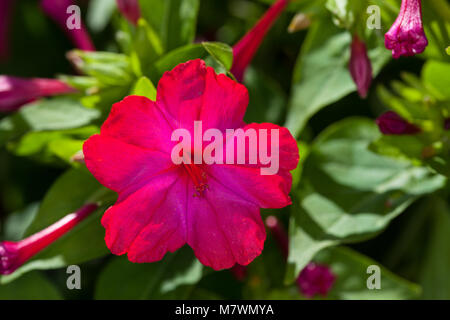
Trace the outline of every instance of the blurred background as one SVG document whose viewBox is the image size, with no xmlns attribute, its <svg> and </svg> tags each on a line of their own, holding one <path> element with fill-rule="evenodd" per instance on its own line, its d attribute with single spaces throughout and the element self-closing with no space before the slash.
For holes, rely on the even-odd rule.
<svg viewBox="0 0 450 320">
<path fill-rule="evenodd" d="M 290 237 L 290 256 L 287 264 L 276 238 L 270 228 L 264 252 L 245 270 L 215 272 L 192 263 L 192 251 L 185 249 L 174 259 L 182 262 L 176 267 L 165 260 L 153 265 L 133 265 L 123 257 L 114 257 L 103 248 L 76 261 L 82 268 L 82 290 L 67 290 L 65 263 L 43 266 L 38 264 L 20 272 L 20 276 L 2 276 L 0 283 L 0 299 L 117 299 L 163 298 L 284 299 L 308 299 L 295 280 L 303 267 L 312 261 L 329 267 L 336 278 L 328 295 L 313 296 L 319 299 L 450 299 L 450 230 L 449 191 L 447 178 L 430 169 L 407 176 L 412 170 L 409 165 L 394 165 L 388 160 L 380 160 L 380 165 L 393 170 L 379 172 L 374 163 L 378 161 L 357 153 L 359 149 L 334 149 L 325 144 L 333 139 L 356 145 L 364 138 L 351 139 L 351 128 L 366 135 L 374 131 L 373 142 L 380 133 L 364 121 L 375 123 L 376 116 L 391 108 L 377 89 L 381 86 L 389 89 L 393 81 L 401 82 L 404 72 L 419 78 L 426 62 L 434 58 L 426 55 L 391 60 L 389 51 L 380 45 L 383 35 L 391 25 L 401 1 L 388 1 L 384 3 L 382 29 L 375 32 L 376 41 L 368 48 L 380 51 L 380 55 L 370 54 L 376 74 L 367 98 L 361 100 L 354 85 L 348 91 L 319 86 L 316 96 L 295 97 L 295 92 L 301 89 L 295 85 L 301 75 L 315 73 L 314 69 L 299 70 L 302 57 L 321 49 L 320 39 L 313 38 L 311 28 L 317 33 L 323 28 L 330 31 L 330 37 L 342 34 L 346 44 L 332 54 L 331 61 L 344 60 L 343 73 L 348 67 L 350 32 L 334 25 L 325 1 L 298 1 L 290 5 L 271 28 L 247 71 L 244 82 L 250 92 L 250 103 L 246 116 L 246 122 L 273 122 L 281 125 L 297 123 L 297 114 L 307 114 L 303 105 L 295 112 L 295 99 L 321 99 L 322 95 L 335 96 L 324 103 L 295 130 L 300 144 L 303 172 L 294 172 L 293 205 L 282 210 L 263 210 L 263 218 L 276 214 L 280 226 Z M 34 220 L 40 206 L 57 180 L 80 168 L 45 150 L 41 136 L 26 144 L 22 134 L 13 136 L 0 124 L 0 240 L 20 240 Z M 10 14 L 9 41 L 9 56 L 0 62 L 0 74 L 19 77 L 55 78 L 64 75 L 78 76 L 79 72 L 67 58 L 67 53 L 75 48 L 64 32 L 42 9 L 38 0 L 15 1 Z M 220 42 L 232 46 L 250 29 L 267 10 L 272 1 L 242 0 L 201 0 L 199 5 L 194 42 Z M 83 20 L 98 51 L 123 53 L 123 47 L 117 39 L 117 32 L 132 29 L 118 11 L 114 0 L 79 0 Z M 301 202 L 312 194 L 312 189 L 325 198 L 365 197 L 367 203 L 354 205 L 367 206 L 347 214 L 368 213 L 368 221 L 348 219 L 347 226 L 354 224 L 364 231 L 344 230 L 325 230 L 329 224 L 311 220 L 308 204 Z M 327 170 L 341 170 L 336 166 L 314 167 L 313 162 L 331 161 L 334 150 L 349 156 L 354 166 L 332 180 L 342 185 L 315 185 L 324 172 L 332 176 Z M 366 281 L 370 275 L 366 271 L 368 265 L 379 265 L 382 269 L 382 290 L 367 290 Z M 287 31 L 294 16 L 300 12 L 310 14 L 312 23 L 308 28 L 294 32 Z M 47 261 L 60 255 L 50 246 L 37 261 Z M 125 96 L 131 84 L 122 92 L 101 101 L 107 106 Z M 375 175 L 393 173 L 381 182 L 360 175 L 358 170 Z M 66 193 L 76 192 L 85 182 L 63 185 Z M 108 111 L 107 107 L 101 106 L 102 115 L 90 124 L 98 128 Z M 311 150 L 322 148 L 315 145 L 318 135 L 323 141 L 323 149 L 315 154 Z M 386 195 L 379 191 L 389 180 L 395 187 L 385 189 Z M 151 26 L 149 18 L 151 11 L 141 7 L 144 16 Z M 12 113 L 1 113 L 0 118 L 3 123 Z M 344 179 L 362 180 L 361 187 Z M 333 131 L 348 130 L 336 138 Z M 102 228 L 97 225 L 99 240 L 103 237 Z M 326 206 L 318 206 L 317 210 L 326 214 Z M 83 102 L 85 97 L 76 94 L 73 98 Z M 359 156 L 366 159 L 366 163 L 356 163 Z M 441 18 L 445 30 L 450 21 Z M 68 250 L 78 250 L 76 245 L 69 244 Z M 295 228 L 298 224 L 306 227 L 300 232 Z M 415 163 L 416 168 L 428 167 L 422 163 Z M 448 64 L 448 56 L 439 60 Z M 61 217 L 71 211 L 58 212 Z M 396 208 L 392 212 L 382 206 Z M 313 64 L 315 60 L 310 58 L 306 63 Z M 365 119 L 351 122 L 356 117 Z"/>
</svg>

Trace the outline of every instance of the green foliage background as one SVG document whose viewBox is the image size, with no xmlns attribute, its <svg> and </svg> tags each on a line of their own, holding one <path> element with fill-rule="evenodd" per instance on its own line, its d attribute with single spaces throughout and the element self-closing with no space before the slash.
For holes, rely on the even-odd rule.
<svg viewBox="0 0 450 320">
<path fill-rule="evenodd" d="M 16 113 L 0 116 L 0 198 L 1 240 L 18 240 L 45 227 L 90 201 L 102 199 L 104 205 L 94 214 L 11 275 L 0 277 L 0 299 L 304 299 L 295 285 L 295 279 L 306 264 L 315 261 L 329 265 L 338 278 L 328 299 L 450 299 L 450 205 L 449 201 L 450 133 L 443 129 L 443 119 L 450 116 L 450 59 L 445 50 L 450 44 L 450 6 L 446 0 L 423 0 L 424 22 L 430 44 L 423 55 L 393 61 L 383 43 L 383 36 L 395 20 L 400 0 L 294 0 L 266 37 L 244 80 L 250 94 L 250 103 L 246 116 L 248 122 L 272 122 L 287 126 L 299 141 L 301 162 L 294 174 L 293 205 L 282 210 L 263 210 L 263 217 L 276 214 L 290 234 L 290 251 L 287 264 L 270 233 L 263 254 L 250 264 L 244 281 L 237 281 L 229 270 L 215 272 L 199 264 L 188 247 L 169 255 L 160 262 L 152 264 L 132 264 L 123 257 L 112 256 L 105 247 L 100 218 L 105 209 L 114 202 L 114 195 L 103 188 L 83 166 L 70 160 L 87 138 L 98 131 L 113 104 L 131 93 L 155 98 L 155 88 L 162 73 L 189 59 L 202 58 L 218 72 L 228 73 L 232 63 L 232 46 L 250 29 L 268 7 L 270 0 L 140 0 L 143 17 L 135 28 L 123 19 L 116 10 L 114 0 L 92 0 L 81 3 L 84 19 L 99 51 L 92 54 L 73 49 L 61 30 L 42 14 L 36 0 L 17 1 L 13 19 L 11 59 L 0 66 L 0 74 L 29 77 L 58 77 L 80 90 L 79 94 L 45 99 Z M 376 78 L 367 99 L 360 99 L 348 71 L 349 47 L 353 31 L 359 33 L 367 43 Z M 394 110 L 406 119 L 422 128 L 422 134 L 402 137 L 382 136 L 374 122 L 375 117 L 387 110 Z M 82 265 L 82 290 L 67 290 L 65 266 L 73 264 Z M 308 29 L 289 35 L 286 28 L 296 12 L 309 13 L 312 23 Z M 381 7 L 382 30 L 366 29 L 367 8 L 371 3 Z M 367 290 L 368 265 L 382 266 L 382 290 Z M 76 75 L 66 56 L 78 57 L 77 68 L 83 75 Z"/>
</svg>

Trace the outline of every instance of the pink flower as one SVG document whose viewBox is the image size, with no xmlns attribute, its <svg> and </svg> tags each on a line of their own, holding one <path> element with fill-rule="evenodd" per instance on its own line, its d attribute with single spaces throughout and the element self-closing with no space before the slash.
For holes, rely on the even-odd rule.
<svg viewBox="0 0 450 320">
<path fill-rule="evenodd" d="M 266 34 L 276 20 L 281 14 L 289 2 L 289 0 L 277 0 L 261 19 L 257 23 L 233 48 L 233 55 L 234 57 L 231 71 L 238 81 L 242 83 L 246 69 L 251 62 Z"/>
<path fill-rule="evenodd" d="M 75 3 L 71 0 L 41 0 L 41 6 L 43 10 L 53 21 L 59 25 L 62 30 L 66 33 L 76 47 L 82 50 L 89 51 L 95 51 L 95 48 L 86 29 L 84 25 L 80 20 L 79 28 L 69 29 L 67 24 L 69 18 L 74 14 L 70 11 L 66 10 Z"/>
<path fill-rule="evenodd" d="M 415 134 L 420 132 L 420 129 L 416 126 L 408 122 L 402 118 L 396 113 L 392 111 L 388 111 L 377 118 L 376 122 L 381 132 L 386 135 L 396 135 Z"/>
<path fill-rule="evenodd" d="M 372 69 L 371 62 L 368 56 L 366 47 L 365 43 L 361 41 L 355 33 L 351 46 L 351 54 L 349 66 L 349 69 L 352 77 L 357 86 L 358 92 L 361 97 L 364 98 L 366 97 L 372 81 Z"/>
<path fill-rule="evenodd" d="M 140 18 L 141 14 L 139 5 L 138 0 L 117 0 L 117 4 L 120 12 L 125 16 L 125 18 L 135 25 L 137 25 L 138 19 Z"/>
<path fill-rule="evenodd" d="M 130 96 L 113 106 L 110 115 L 101 128 L 101 133 L 88 139 L 83 148 L 87 168 L 102 184 L 119 193 L 118 200 L 103 216 L 102 223 L 106 230 L 105 241 L 112 253 L 117 255 L 128 254 L 129 261 L 141 263 L 161 260 L 167 251 L 173 252 L 186 244 L 192 248 L 197 258 L 205 265 L 217 270 L 229 268 L 236 264 L 247 265 L 261 253 L 266 236 L 259 208 L 281 208 L 292 203 L 288 195 L 292 182 L 290 171 L 297 167 L 299 156 L 296 142 L 287 129 L 271 124 L 244 124 L 243 117 L 249 100 L 246 88 L 224 75 L 218 75 L 201 60 L 194 60 L 180 65 L 165 73 L 158 84 L 156 102 L 140 96 Z M 260 164 L 182 164 L 177 165 L 172 162 L 171 153 L 177 143 L 170 140 L 175 129 L 183 128 L 192 133 L 195 120 L 201 120 L 203 129 L 216 128 L 224 134 L 226 129 L 250 130 L 279 129 L 279 172 L 274 175 L 260 175 Z M 236 138 L 232 136 L 227 138 L 225 145 Z"/>
<path fill-rule="evenodd" d="M 336 279 L 335 275 L 331 271 L 328 266 L 313 263 L 309 263 L 302 271 L 298 277 L 297 282 L 300 292 L 310 299 L 317 295 L 327 296 L 334 283 Z"/>
<path fill-rule="evenodd" d="M 13 272 L 31 258 L 54 242 L 69 231 L 90 214 L 98 208 L 98 205 L 94 204 L 87 204 L 76 212 L 68 215 L 45 229 L 18 242 L 4 241 L 0 243 L 0 274 L 3 275 L 10 274 Z"/>
<path fill-rule="evenodd" d="M 400 12 L 396 20 L 389 31 L 385 35 L 385 45 L 387 49 L 392 50 L 392 54 L 394 58 L 398 58 L 401 56 L 410 56 L 421 53 L 424 51 L 428 43 L 423 27 L 422 23 L 421 0 L 402 0 Z"/>
<path fill-rule="evenodd" d="M 33 78 L 28 79 L 8 76 L 0 76 L 0 111 L 2 112 L 15 111 L 23 105 L 41 97 L 65 94 L 74 92 L 75 90 L 63 82 L 55 79 Z"/>
<path fill-rule="evenodd" d="M 9 48 L 8 44 L 9 40 L 9 28 L 10 20 L 12 12 L 13 2 L 15 0 L 0 0 L 0 61 L 4 60 L 8 57 L 9 53 Z"/>
</svg>

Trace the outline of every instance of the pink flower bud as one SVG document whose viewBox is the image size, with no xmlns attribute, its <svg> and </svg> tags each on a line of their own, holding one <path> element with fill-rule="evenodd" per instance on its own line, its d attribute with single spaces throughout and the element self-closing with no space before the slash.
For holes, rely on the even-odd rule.
<svg viewBox="0 0 450 320">
<path fill-rule="evenodd" d="M 139 5 L 138 0 L 117 0 L 117 5 L 119 10 L 125 18 L 131 22 L 132 24 L 137 25 L 138 19 L 140 18 L 141 14 Z"/>
<path fill-rule="evenodd" d="M 280 224 L 277 218 L 273 216 L 270 216 L 266 218 L 266 225 L 270 231 L 273 237 L 277 243 L 285 259 L 289 258 L 288 257 L 289 249 L 289 239 L 287 233 L 282 224 Z"/>
<path fill-rule="evenodd" d="M 386 135 L 400 135 L 415 134 L 420 132 L 420 129 L 416 126 L 408 122 L 402 118 L 396 113 L 392 111 L 388 111 L 380 116 L 376 121 L 377 124 L 381 132 Z"/>
<path fill-rule="evenodd" d="M 372 69 L 371 62 L 368 56 L 366 47 L 365 43 L 361 41 L 355 33 L 351 46 L 351 55 L 350 59 L 349 68 L 351 75 L 357 87 L 359 95 L 363 98 L 366 97 L 372 81 Z"/>
<path fill-rule="evenodd" d="M 242 83 L 246 69 L 251 62 L 266 34 L 276 20 L 281 14 L 289 2 L 289 0 L 279 0 L 272 5 L 272 6 L 266 13 L 248 33 L 233 47 L 233 63 L 231 71 L 238 81 Z"/>
<path fill-rule="evenodd" d="M 0 61 L 8 58 L 9 52 L 9 48 L 8 44 L 9 42 L 9 26 L 12 12 L 13 0 L 0 0 Z"/>
<path fill-rule="evenodd" d="M 75 91 L 75 90 L 63 82 L 55 79 L 33 78 L 28 79 L 8 76 L 0 76 L 0 112 L 7 112 L 16 110 L 25 104 L 33 101 L 38 98 L 46 96 L 50 96 L 71 93 Z"/>
<path fill-rule="evenodd" d="M 302 271 L 297 279 L 297 284 L 300 292 L 308 298 L 312 298 L 317 295 L 327 296 L 333 285 L 336 279 L 335 275 L 332 272 L 328 266 L 313 263 L 309 263 Z"/>
<path fill-rule="evenodd" d="M 56 23 L 61 27 L 71 40 L 76 47 L 82 50 L 89 51 L 95 51 L 95 48 L 85 27 L 83 23 L 80 22 L 80 28 L 69 29 L 67 25 L 67 21 L 72 14 L 67 10 L 70 6 L 74 5 L 74 2 L 70 0 L 41 0 L 41 6 L 44 12 Z"/>
<path fill-rule="evenodd" d="M 399 15 L 389 31 L 385 35 L 385 45 L 387 49 L 392 50 L 393 57 L 397 59 L 401 56 L 412 56 L 423 52 L 428 44 L 428 41 L 424 31 L 422 22 L 421 1 L 419 0 L 402 0 L 402 3 Z"/>
<path fill-rule="evenodd" d="M 5 275 L 13 273 L 16 269 L 20 267 L 31 258 L 40 252 L 69 231 L 90 214 L 98 208 L 98 204 L 87 204 L 77 211 L 66 216 L 52 225 L 43 230 L 20 241 L 16 242 L 4 241 L 0 243 L 0 274 Z"/>
</svg>

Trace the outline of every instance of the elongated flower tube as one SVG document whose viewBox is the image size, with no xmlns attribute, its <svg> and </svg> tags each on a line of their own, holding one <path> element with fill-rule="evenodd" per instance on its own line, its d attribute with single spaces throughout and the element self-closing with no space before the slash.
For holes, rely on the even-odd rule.
<svg viewBox="0 0 450 320">
<path fill-rule="evenodd" d="M 141 14 L 139 5 L 138 0 L 117 0 L 117 5 L 119 10 L 125 18 L 131 22 L 132 24 L 137 25 L 138 19 L 140 18 Z"/>
<path fill-rule="evenodd" d="M 74 89 L 63 82 L 55 79 L 35 78 L 28 78 L 30 79 L 8 76 L 0 76 L 0 112 L 7 112 L 17 110 L 23 105 L 41 97 L 65 94 L 75 92 Z"/>
<path fill-rule="evenodd" d="M 393 57 L 397 59 L 401 56 L 412 56 L 423 52 L 428 44 L 428 42 L 423 28 L 421 6 L 421 0 L 402 0 L 400 12 L 396 20 L 390 29 L 385 35 L 385 44 L 386 48 L 392 51 Z"/>
<path fill-rule="evenodd" d="M 39 232 L 32 235 L 20 241 L 16 242 L 6 241 L 0 242 L 0 274 L 3 275 L 11 274 L 31 258 L 40 252 L 76 226 L 80 222 L 88 216 L 98 208 L 98 204 L 87 204 L 78 210 L 64 217 L 55 223 Z"/>
<path fill-rule="evenodd" d="M 372 82 L 372 65 L 367 53 L 367 49 L 365 43 L 355 34 L 352 41 L 351 48 L 351 55 L 349 65 L 349 69 L 352 77 L 357 87 L 359 95 L 364 99 L 367 95 L 368 91 Z"/>
<path fill-rule="evenodd" d="M 416 126 L 408 122 L 402 118 L 396 113 L 392 111 L 388 111 L 377 118 L 376 122 L 381 132 L 385 135 L 402 135 L 415 134 L 420 132 L 420 129 Z"/>
<path fill-rule="evenodd" d="M 54 22 L 58 24 L 61 28 L 68 36 L 76 47 L 82 50 L 89 51 L 95 51 L 95 48 L 89 35 L 84 25 L 81 21 L 81 17 L 77 16 L 76 11 L 72 11 L 69 7 L 74 5 L 74 2 L 70 0 L 41 0 L 41 6 L 43 10 Z"/>
<path fill-rule="evenodd" d="M 336 277 L 332 272 L 329 267 L 325 265 L 321 265 L 314 263 L 309 263 L 302 271 L 297 279 L 297 282 L 300 292 L 310 299 L 317 295 L 327 296 L 333 285 L 336 279 Z"/>
<path fill-rule="evenodd" d="M 289 0 L 277 0 L 257 23 L 233 48 L 233 63 L 231 71 L 238 81 L 242 82 L 247 67 L 248 67 L 262 42 L 266 34 L 276 20 L 281 14 L 289 2 Z"/>
<path fill-rule="evenodd" d="M 15 0 L 0 0 L 0 61 L 4 60 L 8 57 L 9 53 L 9 26 L 11 17 L 13 2 Z"/>
</svg>

